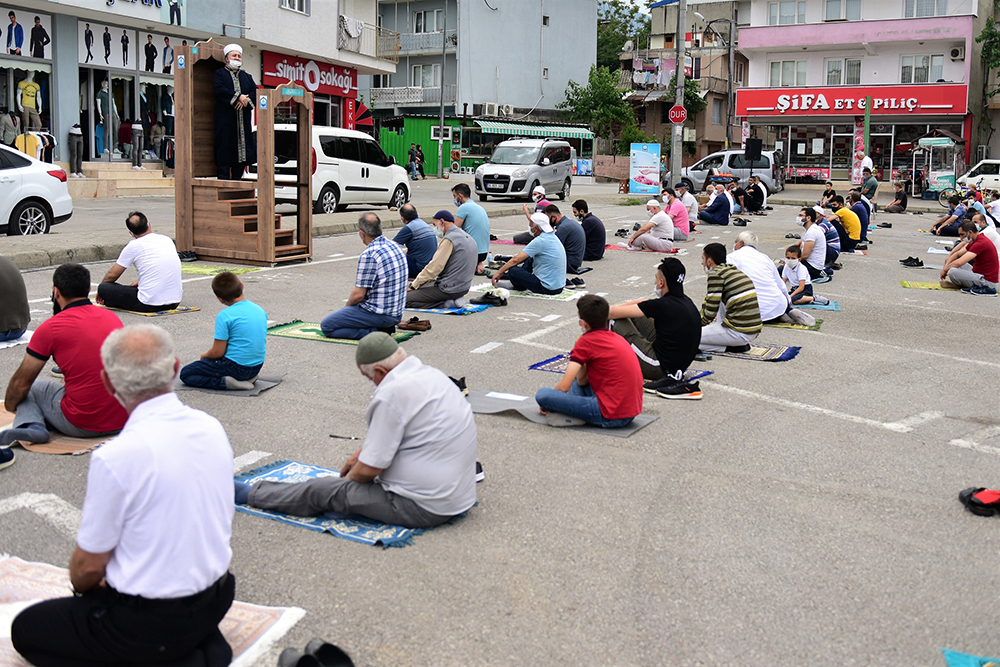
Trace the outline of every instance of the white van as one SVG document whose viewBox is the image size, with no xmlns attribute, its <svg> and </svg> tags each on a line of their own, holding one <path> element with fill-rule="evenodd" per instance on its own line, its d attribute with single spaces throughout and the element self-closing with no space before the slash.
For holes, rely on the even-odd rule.
<svg viewBox="0 0 1000 667">
<path fill-rule="evenodd" d="M 312 126 L 312 194 L 315 214 L 335 213 L 353 204 L 383 205 L 396 209 L 411 199 L 406 170 L 383 152 L 379 144 L 370 136 L 362 132 L 325 126 Z M 296 126 L 292 124 L 276 124 L 275 129 L 275 198 L 277 203 L 295 203 L 297 194 L 294 187 L 281 186 L 281 182 L 294 183 L 297 169 L 297 139 Z M 247 180 L 257 180 L 256 165 L 250 165 Z"/>
<path fill-rule="evenodd" d="M 993 190 L 1000 190 L 1000 160 L 991 159 L 981 161 L 973 167 L 965 174 L 958 179 L 958 183 L 967 185 L 978 184 L 980 189 Z"/>
</svg>

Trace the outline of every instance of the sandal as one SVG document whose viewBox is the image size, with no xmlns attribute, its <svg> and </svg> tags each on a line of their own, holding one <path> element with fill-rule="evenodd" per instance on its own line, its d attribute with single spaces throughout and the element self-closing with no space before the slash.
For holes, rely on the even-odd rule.
<svg viewBox="0 0 1000 667">
<path fill-rule="evenodd" d="M 422 332 L 430 330 L 432 327 L 430 320 L 421 320 L 415 316 L 410 319 L 397 325 L 397 328 L 405 330 L 410 330 Z"/>
</svg>

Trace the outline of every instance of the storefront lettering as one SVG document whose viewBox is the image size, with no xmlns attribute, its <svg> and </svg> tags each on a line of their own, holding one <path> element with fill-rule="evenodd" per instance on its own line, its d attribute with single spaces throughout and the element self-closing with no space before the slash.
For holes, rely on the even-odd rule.
<svg viewBox="0 0 1000 667">
<path fill-rule="evenodd" d="M 163 7 L 162 6 L 162 0 L 120 0 L 123 2 L 129 2 L 133 4 L 140 4 L 147 6 L 159 8 Z M 117 0 L 106 0 L 106 5 L 109 7 L 114 6 Z"/>
<path fill-rule="evenodd" d="M 830 110 L 831 106 L 824 94 L 804 94 L 788 95 L 778 95 L 776 109 L 781 113 L 788 111 Z M 872 110 L 905 110 L 912 111 L 918 107 L 918 98 L 876 98 L 872 99 Z M 866 98 L 838 98 L 834 99 L 832 109 L 837 110 L 864 110 L 866 106 Z"/>
<path fill-rule="evenodd" d="M 305 64 L 290 65 L 285 61 L 276 64 L 277 75 L 282 78 L 286 77 L 294 81 L 303 83 L 308 90 L 315 92 L 322 85 L 328 85 L 343 90 L 346 95 L 351 92 L 352 80 L 348 74 L 335 72 L 328 69 L 321 69 L 314 61 L 310 60 Z"/>
</svg>

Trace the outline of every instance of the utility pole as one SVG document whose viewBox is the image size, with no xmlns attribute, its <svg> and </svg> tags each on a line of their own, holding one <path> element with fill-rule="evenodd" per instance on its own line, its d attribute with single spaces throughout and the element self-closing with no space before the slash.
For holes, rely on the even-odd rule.
<svg viewBox="0 0 1000 667">
<path fill-rule="evenodd" d="M 676 62 L 675 79 L 676 83 L 675 96 L 675 105 L 684 106 L 685 77 L 684 65 L 685 67 L 686 19 L 687 0 L 679 0 L 675 38 L 676 54 Z M 672 129 L 671 156 L 671 174 L 673 182 L 677 182 L 680 176 L 682 167 L 683 133 L 683 124 L 674 123 Z"/>
<path fill-rule="evenodd" d="M 447 36 L 447 16 L 448 0 L 445 0 L 443 12 L 442 39 L 442 49 L 441 70 L 440 85 L 439 89 L 440 97 L 439 126 L 438 149 L 438 167 L 437 174 L 439 178 L 443 178 L 444 168 L 443 154 L 444 132 L 445 84 Z"/>
<path fill-rule="evenodd" d="M 734 79 L 735 75 L 734 66 L 734 35 L 735 23 L 730 20 L 729 25 L 728 52 L 728 85 L 727 106 L 726 129 L 726 145 L 727 149 L 732 149 L 732 131 L 734 107 Z"/>
</svg>

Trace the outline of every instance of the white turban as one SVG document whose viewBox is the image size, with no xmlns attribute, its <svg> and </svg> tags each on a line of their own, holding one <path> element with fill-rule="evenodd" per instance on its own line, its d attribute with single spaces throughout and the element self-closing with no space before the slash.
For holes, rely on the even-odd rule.
<svg viewBox="0 0 1000 667">
<path fill-rule="evenodd" d="M 235 43 L 231 43 L 224 47 L 224 55 L 228 56 L 228 54 L 234 51 L 239 53 L 242 57 L 243 50 L 240 45 Z"/>
</svg>

